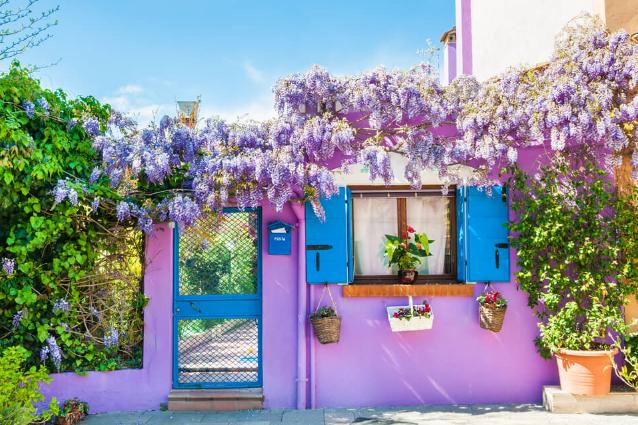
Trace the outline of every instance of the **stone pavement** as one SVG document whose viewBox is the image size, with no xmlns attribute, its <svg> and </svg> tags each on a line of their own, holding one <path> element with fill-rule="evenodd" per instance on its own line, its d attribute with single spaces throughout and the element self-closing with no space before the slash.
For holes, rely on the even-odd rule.
<svg viewBox="0 0 638 425">
<path fill-rule="evenodd" d="M 273 410 L 226 412 L 178 412 L 156 411 L 91 415 L 83 421 L 81 425 L 116 425 L 193 424 L 216 425 L 236 424 L 247 425 L 299 424 L 304 425 L 327 425 L 346 424 L 369 425 L 410 425 L 414 424 L 449 425 L 475 424 L 480 425 L 602 425 L 638 425 L 638 415 L 555 414 L 547 412 L 539 405 L 483 405 L 425 406 L 409 407 L 320 409 L 312 410 Z"/>
</svg>

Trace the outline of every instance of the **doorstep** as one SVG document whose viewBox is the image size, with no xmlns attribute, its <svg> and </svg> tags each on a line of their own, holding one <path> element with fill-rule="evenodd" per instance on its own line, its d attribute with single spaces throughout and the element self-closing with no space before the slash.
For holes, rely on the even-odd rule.
<svg viewBox="0 0 638 425">
<path fill-rule="evenodd" d="M 575 395 L 562 390 L 557 386 L 543 386 L 543 404 L 546 410 L 556 413 L 612 413 L 616 414 L 625 413 L 638 413 L 638 393 L 630 391 L 613 391 L 607 395 L 601 396 L 593 396 Z"/>
<path fill-rule="evenodd" d="M 175 411 L 222 411 L 245 410 L 252 410 L 263 409 L 264 396 L 262 388 L 245 388 L 241 389 L 196 389 L 192 390 L 178 389 L 172 389 L 168 396 L 168 410 Z"/>
</svg>

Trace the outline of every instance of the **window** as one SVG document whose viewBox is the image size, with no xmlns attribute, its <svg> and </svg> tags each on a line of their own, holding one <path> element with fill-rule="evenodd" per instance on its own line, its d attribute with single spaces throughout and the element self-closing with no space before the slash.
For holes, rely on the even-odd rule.
<svg viewBox="0 0 638 425">
<path fill-rule="evenodd" d="M 452 186 L 447 195 L 443 195 L 440 186 L 429 186 L 417 191 L 401 186 L 377 188 L 368 186 L 353 186 L 352 188 L 353 203 L 354 243 L 355 283 L 393 283 L 397 272 L 396 266 L 390 267 L 384 253 L 386 234 L 399 235 L 410 225 L 418 232 L 425 232 L 433 242 L 430 247 L 433 256 L 424 258 L 417 270 L 419 274 L 418 281 L 454 281 L 456 277 L 456 239 L 455 206 L 455 191 Z"/>
</svg>

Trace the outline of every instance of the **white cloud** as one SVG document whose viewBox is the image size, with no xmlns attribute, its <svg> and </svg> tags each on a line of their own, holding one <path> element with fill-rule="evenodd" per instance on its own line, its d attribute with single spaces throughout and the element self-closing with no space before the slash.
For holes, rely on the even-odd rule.
<svg viewBox="0 0 638 425">
<path fill-rule="evenodd" d="M 217 105 L 210 105 L 202 104 L 199 115 L 200 119 L 206 119 L 214 116 L 218 116 L 229 121 L 242 120 L 266 120 L 275 117 L 276 114 L 274 109 L 272 96 L 264 96 L 253 101 L 230 108 Z"/>
<path fill-rule="evenodd" d="M 251 64 L 247 62 L 243 64 L 243 68 L 245 73 L 250 80 L 255 83 L 260 83 L 264 82 L 264 76 L 262 72 Z"/>
<path fill-rule="evenodd" d="M 143 92 L 143 88 L 139 85 L 135 84 L 128 84 L 118 88 L 117 91 L 118 94 L 138 94 Z"/>
</svg>

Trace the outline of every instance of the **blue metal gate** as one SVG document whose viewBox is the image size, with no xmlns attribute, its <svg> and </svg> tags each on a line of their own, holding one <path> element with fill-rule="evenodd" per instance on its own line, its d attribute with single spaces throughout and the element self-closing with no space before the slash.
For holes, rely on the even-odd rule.
<svg viewBox="0 0 638 425">
<path fill-rule="evenodd" d="M 174 241 L 174 315 L 173 384 L 174 388 L 219 388 L 260 387 L 262 383 L 261 334 L 261 210 L 228 208 L 219 216 L 210 216 L 199 219 L 195 225 L 180 231 L 176 228 Z"/>
</svg>

